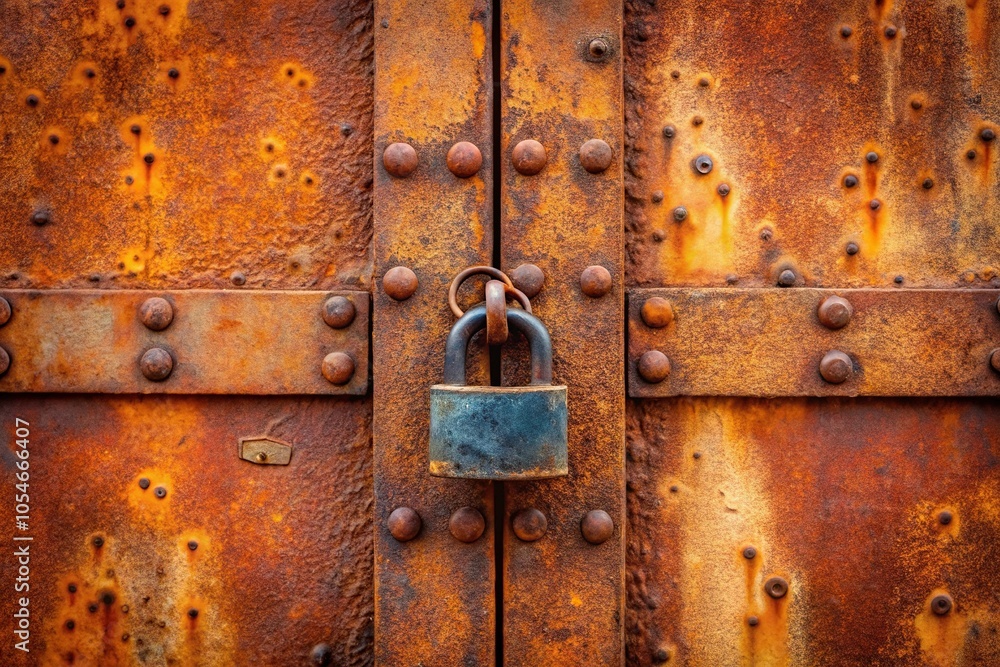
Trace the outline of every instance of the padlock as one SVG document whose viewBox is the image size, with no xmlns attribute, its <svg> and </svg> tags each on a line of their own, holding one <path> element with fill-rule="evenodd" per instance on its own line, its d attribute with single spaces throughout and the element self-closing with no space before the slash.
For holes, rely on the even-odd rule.
<svg viewBox="0 0 1000 667">
<path fill-rule="evenodd" d="M 443 383 L 431 386 L 430 403 L 430 472 L 433 476 L 493 480 L 530 480 L 562 476 L 568 474 L 567 451 L 567 386 L 552 386 L 552 349 L 548 331 L 539 319 L 523 310 L 507 308 L 508 324 L 522 333 L 528 340 L 531 352 L 531 379 L 528 387 L 466 386 L 466 357 L 468 344 L 473 335 L 486 326 L 486 306 L 480 304 L 467 312 L 454 324 L 447 341 Z"/>
</svg>

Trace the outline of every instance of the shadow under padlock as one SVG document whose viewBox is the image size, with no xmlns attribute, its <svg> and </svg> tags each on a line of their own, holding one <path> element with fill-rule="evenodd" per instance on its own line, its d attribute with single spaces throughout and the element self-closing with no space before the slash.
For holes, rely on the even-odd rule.
<svg viewBox="0 0 1000 667">
<path fill-rule="evenodd" d="M 486 326 L 487 316 L 486 305 L 480 305 L 469 310 L 454 324 L 447 341 L 443 383 L 431 386 L 430 405 L 430 472 L 433 476 L 504 481 L 542 479 L 567 475 L 567 386 L 552 386 L 552 354 L 551 341 L 546 327 L 538 318 L 523 310 L 507 308 L 507 323 L 527 338 L 531 352 L 531 380 L 527 387 L 466 386 L 466 351 L 471 337 Z"/>
</svg>

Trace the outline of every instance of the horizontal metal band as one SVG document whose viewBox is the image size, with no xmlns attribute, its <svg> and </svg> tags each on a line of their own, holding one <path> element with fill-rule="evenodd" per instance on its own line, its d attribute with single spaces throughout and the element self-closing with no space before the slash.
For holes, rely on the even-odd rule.
<svg viewBox="0 0 1000 667">
<path fill-rule="evenodd" d="M 0 378 L 0 392 L 172 393 L 177 394 L 366 394 L 369 381 L 369 296 L 367 292 L 181 290 L 177 291 L 98 290 L 0 290 L 0 295 L 10 303 L 10 319 L 0 327 L 0 345 L 10 358 L 9 368 Z M 324 316 L 339 327 L 327 325 Z"/>
<path fill-rule="evenodd" d="M 634 289 L 629 296 L 628 386 L 631 397 L 700 396 L 971 396 L 1000 395 L 1000 374 L 991 367 L 992 350 L 1000 347 L 1000 315 L 996 306 L 1000 290 L 928 290 L 732 289 Z M 822 324 L 818 307 L 830 296 L 837 296 L 849 303 L 838 312 L 824 312 L 824 319 L 836 328 Z"/>
</svg>

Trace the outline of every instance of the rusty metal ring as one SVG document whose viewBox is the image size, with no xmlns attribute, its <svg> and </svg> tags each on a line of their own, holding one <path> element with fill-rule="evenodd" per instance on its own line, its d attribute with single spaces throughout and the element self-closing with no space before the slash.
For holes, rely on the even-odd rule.
<svg viewBox="0 0 1000 667">
<path fill-rule="evenodd" d="M 504 282 L 497 280 L 491 280 L 486 283 L 485 290 L 487 342 L 491 345 L 500 345 L 506 342 L 509 334 L 506 310 L 506 292 Z"/>
<path fill-rule="evenodd" d="M 456 317 L 460 318 L 464 315 L 464 311 L 458 306 L 457 299 L 458 289 L 464 281 L 473 275 L 482 274 L 501 281 L 510 289 L 514 289 L 512 281 L 506 274 L 499 270 L 488 266 L 473 266 L 465 269 L 458 274 L 453 280 L 449 289 L 448 300 L 451 310 Z"/>
<path fill-rule="evenodd" d="M 506 295 L 510 296 L 517 300 L 525 311 L 531 315 L 532 312 L 530 301 L 526 294 L 514 287 L 510 286 L 504 285 Z"/>
</svg>

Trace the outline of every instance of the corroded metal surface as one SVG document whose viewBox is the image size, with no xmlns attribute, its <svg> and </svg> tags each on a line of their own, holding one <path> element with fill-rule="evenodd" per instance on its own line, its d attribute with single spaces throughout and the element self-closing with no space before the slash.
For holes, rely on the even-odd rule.
<svg viewBox="0 0 1000 667">
<path fill-rule="evenodd" d="M 453 322 L 447 299 L 449 280 L 467 266 L 491 263 L 492 241 L 491 3 L 484 0 L 378 0 L 375 10 L 376 32 L 374 242 L 375 276 L 373 324 L 376 636 L 376 661 L 385 667 L 428 665 L 492 665 L 494 661 L 493 492 L 488 483 L 430 477 L 428 470 L 429 388 L 442 379 L 445 342 Z M 448 170 L 447 153 L 458 141 L 470 141 L 482 151 L 483 167 L 466 179 Z M 418 164 L 404 179 L 390 174 L 383 163 L 383 149 L 395 142 L 405 142 L 415 149 Z M 415 292 L 398 302 L 384 292 L 381 277 L 398 265 L 410 268 L 418 279 Z M 412 508 L 423 522 L 416 538 L 399 543 L 386 526 L 391 512 L 401 506 Z M 479 514 L 484 533 L 464 544 L 448 530 L 452 514 L 464 506 Z M 486 355 L 476 343 L 470 350 L 481 361 L 470 364 L 469 384 L 489 384 Z M 469 539 L 475 532 L 459 531 Z"/>
<path fill-rule="evenodd" d="M 996 306 L 1000 290 L 863 290 L 687 288 L 639 289 L 629 293 L 629 396 L 636 397 L 690 395 L 755 396 L 832 395 L 931 396 L 1000 395 L 1000 374 L 989 365 L 991 352 L 1000 346 L 1000 314 Z M 819 321 L 820 308 L 830 296 L 841 296 L 853 310 L 848 325 L 832 330 Z M 636 363 L 650 350 L 662 351 L 670 361 L 669 375 L 659 383 L 643 381 Z M 667 299 L 672 309 L 672 322 L 661 328 L 652 328 L 643 322 L 642 307 L 651 298 Z M 846 355 L 848 379 L 834 385 L 821 376 L 822 359 L 833 351 Z"/>
<path fill-rule="evenodd" d="M 2 292 L 13 308 L 10 321 L 0 329 L 0 343 L 12 357 L 9 371 L 0 377 L 0 392 L 187 393 L 244 394 L 365 394 L 368 388 L 369 295 L 365 292 L 338 292 L 353 306 L 354 316 L 348 326 L 334 329 L 323 320 L 324 306 L 333 293 L 307 291 L 234 291 L 34 290 Z M 159 348 L 172 358 L 172 370 L 160 381 L 149 381 L 141 371 L 140 360 L 148 350 Z M 173 314 L 169 325 L 157 332 L 142 324 L 142 307 L 151 297 L 169 303 Z M 334 353 L 348 354 L 354 369 L 347 382 L 337 385 L 325 379 L 322 370 L 325 355 Z"/>
<path fill-rule="evenodd" d="M 634 285 L 773 286 L 787 269 L 792 284 L 829 287 L 892 286 L 897 279 L 907 286 L 1000 286 L 1000 238 L 995 231 L 1000 208 L 996 131 L 1000 118 L 1000 85 L 996 65 L 1000 47 L 1000 4 L 992 0 L 921 2 L 866 1 L 745 3 L 738 0 L 657 2 L 627 0 L 626 39 L 627 211 L 629 282 Z M 699 157 L 711 158 L 711 168 L 703 174 Z"/>
<path fill-rule="evenodd" d="M 971 399 L 683 399 L 631 401 L 628 414 L 628 664 L 639 666 L 674 664 L 722 667 L 745 665 L 883 665 L 974 666 L 1000 664 L 1000 614 L 994 593 L 1000 576 L 1000 516 L 996 499 L 1000 496 L 1000 415 L 994 402 Z M 787 594 L 776 598 L 764 591 L 766 582 L 775 576 L 788 582 Z M 949 614 L 937 615 L 931 600 L 948 594 L 954 602 Z"/>
<path fill-rule="evenodd" d="M 52 395 L 6 397 L 0 405 L 2 485 L 11 500 L 18 470 L 15 417 L 28 422 L 29 530 L 15 530 L 13 501 L 0 506 L 7 544 L 0 583 L 10 594 L 3 607 L 10 618 L 15 572 L 11 545 L 30 545 L 31 652 L 19 663 L 10 635 L 2 651 L 4 664 L 87 665 L 307 665 L 314 646 L 328 644 L 335 665 L 372 665 L 373 628 L 370 403 L 366 398 L 110 397 Z M 240 458 L 239 439 L 271 437 L 295 448 L 289 465 L 256 465 Z M 10 535 L 33 537 L 31 542 L 10 542 Z"/>
<path fill-rule="evenodd" d="M 503 194 L 502 203 L 502 265 L 507 271 L 529 262 L 544 271 L 544 285 L 532 300 L 533 310 L 551 331 L 554 355 L 554 381 L 568 386 L 569 476 L 557 480 L 506 484 L 504 559 L 504 656 L 506 665 L 620 665 L 623 652 L 624 459 L 623 455 L 624 351 L 622 175 L 621 3 L 514 0 L 502 4 L 501 89 Z M 511 516 L 532 507 L 547 517 L 547 530 L 543 538 L 531 542 L 519 541 L 511 527 Z M 613 535 L 600 545 L 586 542 L 580 524 L 590 510 L 606 510 L 613 523 Z M 504 349 L 504 385 L 526 383 L 528 350 L 507 344 Z M 591 297 L 581 290 L 581 275 L 590 266 L 602 266 L 611 276 L 610 292 L 598 274 Z M 610 165 L 599 146 L 595 139 L 611 148 Z"/>
<path fill-rule="evenodd" d="M 0 247 L 0 283 L 5 287 L 212 287 L 319 288 L 367 287 L 370 274 L 372 110 L 372 12 L 370 0 L 193 3 L 185 0 L 116 5 L 116 0 L 43 4 L 15 0 L 4 3 L 0 53 L 0 182 L 0 225 L 5 241 Z"/>
</svg>

